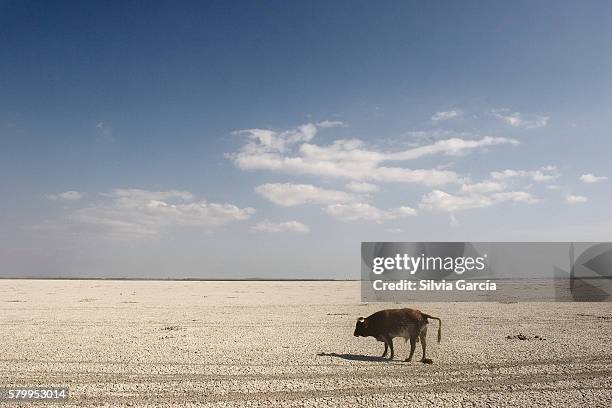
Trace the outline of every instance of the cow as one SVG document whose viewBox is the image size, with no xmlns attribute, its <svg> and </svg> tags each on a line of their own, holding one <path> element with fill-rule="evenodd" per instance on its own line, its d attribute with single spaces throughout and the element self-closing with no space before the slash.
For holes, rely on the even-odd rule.
<svg viewBox="0 0 612 408">
<path fill-rule="evenodd" d="M 420 339 L 423 351 L 421 362 L 431 364 L 432 360 L 426 358 L 426 339 L 428 319 L 433 319 L 438 321 L 438 343 L 441 343 L 441 319 L 426 314 L 416 309 L 405 308 L 403 309 L 389 309 L 379 311 L 367 317 L 359 317 L 354 332 L 354 337 L 367 337 L 371 336 L 385 344 L 385 349 L 382 357 L 384 358 L 387 354 L 388 349 L 390 349 L 389 361 L 394 358 L 393 338 L 398 337 L 403 337 L 406 341 L 410 340 L 410 353 L 408 357 L 405 361 L 411 361 L 415 350 L 416 344 Z"/>
</svg>

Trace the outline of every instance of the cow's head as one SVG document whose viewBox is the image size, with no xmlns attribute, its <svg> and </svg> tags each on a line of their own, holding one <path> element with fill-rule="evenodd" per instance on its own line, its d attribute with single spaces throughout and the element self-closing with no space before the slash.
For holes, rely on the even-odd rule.
<svg viewBox="0 0 612 408">
<path fill-rule="evenodd" d="M 365 337 L 369 336 L 368 324 L 368 320 L 367 319 L 363 317 L 359 317 L 357 321 L 354 333 L 355 338 L 356 337 L 360 336 Z"/>
</svg>

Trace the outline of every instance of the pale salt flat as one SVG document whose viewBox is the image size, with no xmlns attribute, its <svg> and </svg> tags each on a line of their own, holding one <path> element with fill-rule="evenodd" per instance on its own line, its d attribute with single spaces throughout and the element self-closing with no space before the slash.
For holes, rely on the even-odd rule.
<svg viewBox="0 0 612 408">
<path fill-rule="evenodd" d="M 612 303 L 482 303 L 360 304 L 359 282 L 211 282 L 0 280 L 0 386 L 69 386 L 72 398 L 60 406 L 283 406 L 505 406 L 610 406 L 612 395 Z M 378 359 L 384 347 L 376 340 L 352 337 L 356 318 L 388 307 L 415 307 L 443 319 L 442 344 L 435 343 L 435 323 L 430 324 L 428 354 L 435 362 L 431 365 L 403 362 L 409 347 L 397 338 L 395 361 Z M 522 332 L 532 340 L 506 339 Z M 416 360 L 420 359 L 420 346 L 416 347 Z"/>
</svg>

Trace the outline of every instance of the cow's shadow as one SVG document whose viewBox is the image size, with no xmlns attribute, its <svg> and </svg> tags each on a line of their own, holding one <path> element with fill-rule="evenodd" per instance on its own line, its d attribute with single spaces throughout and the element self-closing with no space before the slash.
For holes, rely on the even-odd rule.
<svg viewBox="0 0 612 408">
<path fill-rule="evenodd" d="M 391 362 L 394 360 L 390 360 L 386 357 L 374 356 L 361 355 L 353 354 L 345 354 L 331 353 L 321 352 L 316 355 L 319 356 L 326 356 L 344 359 L 354 361 L 377 362 Z"/>
</svg>

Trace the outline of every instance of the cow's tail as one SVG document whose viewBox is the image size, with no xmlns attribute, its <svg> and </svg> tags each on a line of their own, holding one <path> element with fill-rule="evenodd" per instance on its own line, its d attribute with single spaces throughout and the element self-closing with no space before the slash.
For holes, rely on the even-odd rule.
<svg viewBox="0 0 612 408">
<path fill-rule="evenodd" d="M 441 341 L 441 319 L 437 317 L 432 316 L 422 313 L 423 316 L 428 319 L 433 319 L 438 321 L 439 325 L 438 329 L 438 333 L 437 340 L 439 344 Z"/>
</svg>

